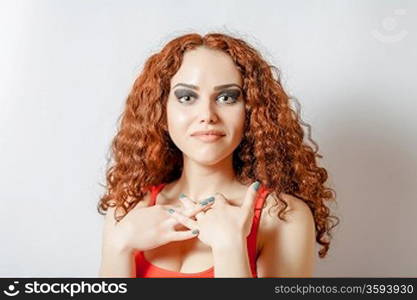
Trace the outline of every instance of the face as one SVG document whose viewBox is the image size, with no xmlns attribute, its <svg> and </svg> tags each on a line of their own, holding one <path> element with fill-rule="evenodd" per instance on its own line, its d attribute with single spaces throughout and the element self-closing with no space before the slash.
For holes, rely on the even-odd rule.
<svg viewBox="0 0 417 300">
<path fill-rule="evenodd" d="M 177 73 L 172 77 L 170 91 L 167 104 L 167 120 L 169 134 L 172 140 L 183 153 L 185 157 L 205 165 L 213 165 L 230 156 L 239 144 L 243 136 L 245 113 L 245 107 L 242 92 L 242 80 L 239 72 L 231 58 L 224 52 L 201 47 L 185 52 L 182 64 Z M 198 131 L 206 131 L 213 130 L 218 131 L 219 135 L 194 135 Z"/>
</svg>

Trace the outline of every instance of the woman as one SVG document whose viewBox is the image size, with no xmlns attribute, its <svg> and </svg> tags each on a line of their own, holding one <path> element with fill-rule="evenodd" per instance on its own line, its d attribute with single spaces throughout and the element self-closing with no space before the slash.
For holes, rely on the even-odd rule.
<svg viewBox="0 0 417 300">
<path fill-rule="evenodd" d="M 119 130 L 112 144 L 114 163 L 107 171 L 107 193 L 100 199 L 99 212 L 106 215 L 104 227 L 100 276 L 121 277 L 308 277 L 313 275 L 316 242 L 322 246 L 318 254 L 322 259 L 328 251 L 331 237 L 330 231 L 335 225 L 324 202 L 334 199 L 333 190 L 323 185 L 327 178 L 327 171 L 317 165 L 315 156 L 322 157 L 303 141 L 304 135 L 298 115 L 290 107 L 290 100 L 270 67 L 256 50 L 241 39 L 218 33 L 203 35 L 189 34 L 173 39 L 159 52 L 149 58 L 129 94 Z"/>
</svg>

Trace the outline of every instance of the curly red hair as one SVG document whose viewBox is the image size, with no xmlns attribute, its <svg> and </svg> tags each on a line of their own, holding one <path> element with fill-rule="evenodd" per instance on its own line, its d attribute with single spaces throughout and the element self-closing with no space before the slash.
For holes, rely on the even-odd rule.
<svg viewBox="0 0 417 300">
<path fill-rule="evenodd" d="M 335 200 L 336 194 L 334 190 L 323 185 L 328 177 L 326 169 L 317 166 L 316 157 L 323 158 L 318 152 L 318 145 L 310 138 L 310 126 L 301 121 L 299 105 L 296 113 L 290 106 L 290 98 L 283 90 L 278 69 L 266 62 L 258 51 L 241 39 L 218 33 L 211 33 L 204 36 L 193 33 L 178 37 L 167 43 L 160 52 L 150 56 L 136 80 L 127 98 L 118 131 L 111 144 L 111 154 L 115 161 L 109 168 L 110 158 L 107 162 L 106 191 L 98 203 L 98 212 L 103 215 L 108 207 L 116 206 L 115 217 L 118 221 L 143 198 L 151 186 L 176 180 L 180 177 L 182 170 L 182 153 L 171 140 L 167 131 L 166 104 L 170 89 L 170 80 L 180 67 L 184 52 L 200 46 L 223 51 L 231 57 L 241 74 L 243 81 L 243 94 L 246 114 L 244 136 L 240 144 L 233 153 L 233 165 L 238 180 L 245 185 L 257 180 L 274 192 L 276 205 L 281 201 L 284 205 L 277 214 L 280 219 L 289 204 L 281 197 L 281 193 L 290 194 L 304 201 L 311 209 L 315 222 L 316 240 L 322 247 L 319 251 L 319 257 L 323 258 L 327 254 L 332 236 L 330 231 L 339 223 L 339 218 L 329 215 L 330 211 L 325 202 Z M 303 141 L 305 135 L 300 124 L 308 126 L 308 138 L 316 147 L 315 151 Z"/>
</svg>

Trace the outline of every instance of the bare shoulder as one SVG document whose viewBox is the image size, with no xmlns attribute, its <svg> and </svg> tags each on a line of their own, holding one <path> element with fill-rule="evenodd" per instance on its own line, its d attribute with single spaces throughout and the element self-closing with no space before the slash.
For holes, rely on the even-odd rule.
<svg viewBox="0 0 417 300">
<path fill-rule="evenodd" d="M 126 211 L 124 209 L 116 208 L 115 206 L 109 206 L 106 211 L 105 216 L 105 224 L 114 224 L 114 223 L 119 217 L 123 217 L 126 215 Z M 147 192 L 142 199 L 138 202 L 134 208 L 140 208 L 147 207 L 150 203 L 151 197 L 151 193 Z M 127 198 L 128 202 L 130 199 L 130 201 L 134 200 L 133 197 L 129 196 Z M 113 201 L 112 205 L 115 203 Z"/>
<path fill-rule="evenodd" d="M 308 205 L 304 201 L 299 198 L 289 194 L 281 193 L 281 197 L 288 205 L 286 209 L 284 210 L 284 214 L 286 218 L 289 222 L 294 221 L 295 216 L 302 215 L 312 215 L 311 211 Z M 285 206 L 278 198 L 275 192 L 269 194 L 265 200 L 265 202 L 262 213 L 262 218 L 267 221 L 273 219 L 271 220 L 277 219 L 277 215 L 280 210 Z"/>
<path fill-rule="evenodd" d="M 298 224 L 305 226 L 314 227 L 314 219 L 310 207 L 302 200 L 290 194 L 281 193 L 281 198 L 288 204 L 287 208 L 283 212 L 284 221 L 278 217 L 278 212 L 285 206 L 278 198 L 274 192 L 269 194 L 265 200 L 265 204 L 262 211 L 259 227 L 259 232 L 260 244 L 263 245 L 268 236 L 277 232 L 277 230 L 282 230 L 286 227 Z"/>
<path fill-rule="evenodd" d="M 151 195 L 150 191 L 147 191 L 143 198 L 138 202 L 136 206 L 137 206 L 138 208 L 145 207 L 149 206 L 151 199 Z"/>
<path fill-rule="evenodd" d="M 309 206 L 303 200 L 291 195 L 286 194 L 282 194 L 280 198 L 287 202 L 288 206 L 284 211 L 283 220 L 278 217 L 278 212 L 285 206 L 277 198 L 275 194 L 270 194 L 263 209 L 261 219 L 259 230 L 259 237 L 260 249 L 257 261 L 258 277 L 311 277 L 314 271 L 316 235 L 314 218 Z M 276 205 L 277 199 L 279 204 Z"/>
<path fill-rule="evenodd" d="M 148 189 L 145 193 L 143 197 L 137 201 L 137 199 L 135 199 L 135 197 L 128 195 L 127 196 L 126 201 L 129 202 L 136 202 L 138 203 L 134 206 L 139 208 L 144 207 L 145 207 L 149 205 L 151 200 L 151 191 Z M 124 188 L 126 187 L 124 184 Z"/>
<path fill-rule="evenodd" d="M 143 197 L 137 203 L 134 207 L 135 208 L 141 208 L 149 206 L 151 199 L 151 194 L 148 190 Z M 130 200 L 131 202 L 137 200 L 132 197 L 133 196 L 128 196 L 127 199 L 128 203 Z"/>
</svg>

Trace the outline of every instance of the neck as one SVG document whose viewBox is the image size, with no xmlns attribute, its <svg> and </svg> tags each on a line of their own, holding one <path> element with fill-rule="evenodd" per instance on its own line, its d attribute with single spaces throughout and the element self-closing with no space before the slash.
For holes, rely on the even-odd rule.
<svg viewBox="0 0 417 300">
<path fill-rule="evenodd" d="M 184 157 L 184 165 L 182 173 L 177 183 L 179 190 L 193 200 L 196 201 L 202 200 L 214 195 L 217 192 L 225 194 L 225 191 L 230 190 L 230 187 L 240 184 L 236 179 L 235 173 L 233 167 L 232 154 L 229 157 L 216 164 L 208 166 L 198 163 L 185 156 Z"/>
</svg>

